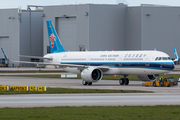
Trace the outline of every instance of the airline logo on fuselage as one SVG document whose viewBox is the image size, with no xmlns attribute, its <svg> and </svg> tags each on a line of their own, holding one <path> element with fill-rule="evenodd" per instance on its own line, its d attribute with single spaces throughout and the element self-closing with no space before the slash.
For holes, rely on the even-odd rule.
<svg viewBox="0 0 180 120">
<path fill-rule="evenodd" d="M 53 35 L 55 34 L 51 34 L 50 38 L 51 44 L 52 49 L 54 46 L 54 41 L 56 41 L 56 36 Z"/>
</svg>

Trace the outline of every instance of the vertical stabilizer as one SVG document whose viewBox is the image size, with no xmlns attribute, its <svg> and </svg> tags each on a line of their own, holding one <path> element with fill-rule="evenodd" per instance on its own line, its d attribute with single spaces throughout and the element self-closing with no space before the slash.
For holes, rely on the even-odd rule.
<svg viewBox="0 0 180 120">
<path fill-rule="evenodd" d="M 47 20 L 47 24 L 48 36 L 49 42 L 51 53 L 66 52 L 63 47 L 58 36 L 56 31 L 55 30 L 51 20 Z"/>
</svg>

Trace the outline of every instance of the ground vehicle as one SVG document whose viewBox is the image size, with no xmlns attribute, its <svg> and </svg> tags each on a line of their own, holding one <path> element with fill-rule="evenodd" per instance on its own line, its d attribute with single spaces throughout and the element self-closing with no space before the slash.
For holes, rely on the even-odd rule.
<svg viewBox="0 0 180 120">
<path fill-rule="evenodd" d="M 8 64 L 0 64 L 0 67 L 8 67 Z"/>
<path fill-rule="evenodd" d="M 163 77 L 163 79 L 159 80 L 149 81 L 141 84 L 144 86 L 155 86 L 153 87 L 162 86 L 168 86 L 166 87 L 174 86 L 178 85 L 178 81 L 173 79 L 175 78 L 173 77 Z"/>
<path fill-rule="evenodd" d="M 0 58 L 0 67 L 8 67 L 8 64 L 6 62 L 4 58 Z"/>
</svg>

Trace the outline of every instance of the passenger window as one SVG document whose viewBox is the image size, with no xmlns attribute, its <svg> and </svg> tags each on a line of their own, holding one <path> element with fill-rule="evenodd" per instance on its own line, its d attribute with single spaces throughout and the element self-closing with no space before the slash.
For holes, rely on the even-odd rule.
<svg viewBox="0 0 180 120">
<path fill-rule="evenodd" d="M 131 55 L 130 53 L 128 57 L 131 57 Z"/>
<path fill-rule="evenodd" d="M 135 55 L 134 53 L 132 57 L 136 56 Z"/>
<path fill-rule="evenodd" d="M 127 54 L 124 56 L 127 57 L 129 55 Z"/>
<path fill-rule="evenodd" d="M 139 57 L 142 57 L 142 55 L 141 53 Z"/>
<path fill-rule="evenodd" d="M 137 54 L 136 56 L 137 58 L 139 54 Z"/>
<path fill-rule="evenodd" d="M 169 58 L 168 56 L 168 60 L 171 60 L 170 56 Z"/>
<path fill-rule="evenodd" d="M 145 53 L 143 57 L 147 56 L 146 55 Z"/>
</svg>

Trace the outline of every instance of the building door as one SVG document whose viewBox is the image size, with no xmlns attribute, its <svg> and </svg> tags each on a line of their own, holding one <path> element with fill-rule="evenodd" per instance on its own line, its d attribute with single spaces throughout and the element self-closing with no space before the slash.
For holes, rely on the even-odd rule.
<svg viewBox="0 0 180 120">
<path fill-rule="evenodd" d="M 60 18 L 56 18 L 56 29 L 57 33 L 59 36 L 61 42 L 64 48 L 64 49 L 68 51 L 68 50 L 73 51 L 77 51 L 79 50 L 79 46 L 77 44 L 77 28 L 76 17 L 58 17 Z"/>
</svg>

